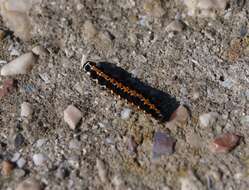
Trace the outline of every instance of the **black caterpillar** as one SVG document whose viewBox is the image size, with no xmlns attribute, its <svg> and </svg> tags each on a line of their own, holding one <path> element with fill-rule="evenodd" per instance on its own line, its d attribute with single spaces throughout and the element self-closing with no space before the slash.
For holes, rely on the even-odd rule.
<svg viewBox="0 0 249 190">
<path fill-rule="evenodd" d="M 175 99 L 170 96 L 170 95 L 158 90 L 146 85 L 138 80 L 137 78 L 133 78 L 130 73 L 127 72 L 121 68 L 114 65 L 110 63 L 104 62 L 94 63 L 96 62 L 87 61 L 83 67 L 86 73 L 90 75 L 93 80 L 97 80 L 99 84 L 105 86 L 109 89 L 114 93 L 127 100 L 131 103 L 137 106 L 141 109 L 150 114 L 155 118 L 161 121 L 168 121 L 171 115 L 179 105 Z"/>
</svg>

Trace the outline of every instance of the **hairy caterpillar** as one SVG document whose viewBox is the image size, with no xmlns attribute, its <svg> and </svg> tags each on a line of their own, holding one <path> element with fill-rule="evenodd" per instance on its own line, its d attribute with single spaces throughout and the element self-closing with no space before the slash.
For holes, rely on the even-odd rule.
<svg viewBox="0 0 249 190">
<path fill-rule="evenodd" d="M 127 72 L 121 68 L 116 66 L 113 64 L 105 62 L 101 62 L 97 63 L 91 61 L 87 61 L 83 67 L 84 71 L 90 75 L 92 79 L 97 81 L 101 85 L 106 87 L 119 96 L 125 99 L 129 102 L 137 106 L 141 109 L 150 114 L 155 118 L 161 121 L 168 120 L 171 114 L 176 108 L 177 103 L 174 100 L 172 105 L 172 99 L 169 95 L 143 84 L 138 79 L 133 77 Z M 165 102 L 167 103 L 165 108 Z"/>
</svg>

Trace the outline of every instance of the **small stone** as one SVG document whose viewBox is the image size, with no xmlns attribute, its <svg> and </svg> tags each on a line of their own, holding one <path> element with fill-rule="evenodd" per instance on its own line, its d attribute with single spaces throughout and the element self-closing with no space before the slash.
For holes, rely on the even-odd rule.
<svg viewBox="0 0 249 190">
<path fill-rule="evenodd" d="M 47 160 L 47 157 L 40 153 L 38 154 L 34 154 L 33 157 L 33 161 L 36 166 L 39 166 L 44 165 Z"/>
<path fill-rule="evenodd" d="M 1 75 L 4 76 L 14 75 L 23 74 L 28 74 L 32 69 L 36 62 L 37 58 L 33 53 L 26 53 L 7 64 L 2 67 L 1 70 Z"/>
<path fill-rule="evenodd" d="M 199 190 L 198 186 L 194 183 L 194 181 L 186 177 L 180 179 L 181 186 L 181 190 Z"/>
<path fill-rule="evenodd" d="M 24 144 L 25 140 L 24 136 L 20 133 L 19 132 L 16 136 L 14 141 L 16 149 L 17 148 L 19 148 Z"/>
<path fill-rule="evenodd" d="M 21 38 L 23 40 L 27 40 L 31 39 L 31 32 L 32 28 L 29 16 L 29 10 L 36 4 L 41 3 L 41 0 L 21 0 L 15 1 L 17 0 L 1 0 L 0 3 L 0 12 L 4 22 L 6 23 L 7 27 L 11 29 L 17 37 Z"/>
<path fill-rule="evenodd" d="M 180 105 L 172 114 L 169 121 L 166 125 L 169 127 L 179 126 L 180 127 L 185 127 L 187 123 L 189 117 L 189 113 L 187 109 L 184 105 Z"/>
<path fill-rule="evenodd" d="M 247 99 L 248 101 L 249 99 L 249 89 L 245 91 L 245 95 Z M 249 49 L 249 46 L 248 47 Z M 249 51 L 248 50 L 248 52 L 249 52 Z"/>
<path fill-rule="evenodd" d="M 124 121 L 125 120 L 129 118 L 132 111 L 131 109 L 126 108 L 122 110 L 121 113 L 121 117 Z"/>
<path fill-rule="evenodd" d="M 60 179 L 64 179 L 70 175 L 70 173 L 68 169 L 64 167 L 59 167 L 56 172 L 55 175 L 56 177 Z"/>
<path fill-rule="evenodd" d="M 33 48 L 32 51 L 35 55 L 40 56 L 45 56 L 48 52 L 44 47 L 40 46 L 37 46 Z"/>
<path fill-rule="evenodd" d="M 13 163 L 7 160 L 3 161 L 1 165 L 2 165 L 2 171 L 1 172 L 3 176 L 10 176 L 12 172 L 15 167 Z"/>
<path fill-rule="evenodd" d="M 242 116 L 240 119 L 240 123 L 244 126 L 248 126 L 247 125 L 249 126 L 249 115 L 244 115 L 246 116 Z"/>
<path fill-rule="evenodd" d="M 2 87 L 0 87 L 0 99 L 6 96 L 10 93 L 12 92 L 16 85 L 15 86 L 15 81 L 12 79 L 8 79 L 4 81 Z"/>
<path fill-rule="evenodd" d="M 69 143 L 69 149 L 72 150 L 79 150 L 80 151 L 81 146 L 81 142 L 77 140 L 71 140 Z"/>
<path fill-rule="evenodd" d="M 11 160 L 12 162 L 16 162 L 20 157 L 22 155 L 18 152 L 16 152 L 13 156 Z"/>
<path fill-rule="evenodd" d="M 39 139 L 38 141 L 37 139 L 36 146 L 37 148 L 38 146 L 38 148 L 43 146 L 47 141 L 46 139 Z"/>
<path fill-rule="evenodd" d="M 26 117 L 26 118 L 31 116 L 33 112 L 33 110 L 31 104 L 27 102 L 23 102 L 21 105 L 21 117 L 24 117 L 22 118 Z"/>
<path fill-rule="evenodd" d="M 49 76 L 47 73 L 42 73 L 38 75 L 40 76 L 40 78 L 46 83 L 44 84 L 49 84 L 50 83 Z"/>
<path fill-rule="evenodd" d="M 164 155 L 171 155 L 173 153 L 176 140 L 167 134 L 168 133 L 157 132 L 154 134 L 153 145 L 153 158 L 157 158 Z"/>
<path fill-rule="evenodd" d="M 26 173 L 25 172 L 23 169 L 15 169 L 14 172 L 14 177 L 18 179 L 24 176 L 25 176 Z"/>
<path fill-rule="evenodd" d="M 199 0 L 199 2 L 197 6 L 198 6 L 198 8 L 206 10 L 214 9 L 217 10 L 224 10 L 226 8 L 228 1 L 226 0 Z"/>
<path fill-rule="evenodd" d="M 210 113 L 205 113 L 199 116 L 199 121 L 201 126 L 205 127 L 212 126 L 217 120 L 219 116 L 219 114 L 215 112 L 208 112 Z"/>
<path fill-rule="evenodd" d="M 74 88 L 79 94 L 83 95 L 84 91 L 84 90 L 81 83 L 77 82 L 74 86 Z"/>
<path fill-rule="evenodd" d="M 163 9 L 161 5 L 161 1 L 159 0 L 147 0 L 144 4 L 144 6 L 143 7 L 146 12 L 147 13 L 152 16 L 154 17 L 158 17 L 158 18 L 163 16 L 165 14 L 165 10 Z"/>
<path fill-rule="evenodd" d="M 185 23 L 180 20 L 176 20 L 172 21 L 166 28 L 166 31 L 169 32 L 181 32 L 183 31 L 185 27 Z"/>
<path fill-rule="evenodd" d="M 100 179 L 102 183 L 108 182 L 107 181 L 107 174 L 105 166 L 103 161 L 99 159 L 97 159 L 96 162 L 96 166 L 98 173 Z"/>
<path fill-rule="evenodd" d="M 113 189 L 118 190 L 127 189 L 124 184 L 124 182 L 122 178 L 118 175 L 115 175 L 112 180 L 112 184 L 113 184 L 115 188 Z"/>
<path fill-rule="evenodd" d="M 68 124 L 70 128 L 74 130 L 82 117 L 82 115 L 81 111 L 76 108 L 75 106 L 71 105 L 69 105 L 65 111 L 64 109 L 64 121 Z"/>
<path fill-rule="evenodd" d="M 23 168 L 26 163 L 26 160 L 24 158 L 20 158 L 16 163 L 19 168 Z"/>
<path fill-rule="evenodd" d="M 131 155 L 135 154 L 137 150 L 137 146 L 138 146 L 134 139 L 134 136 L 133 138 L 132 136 L 128 138 L 127 143 L 128 153 Z"/>
<path fill-rule="evenodd" d="M 14 190 L 42 190 L 43 188 L 39 181 L 34 178 L 29 178 L 24 181 L 18 184 L 17 188 Z"/>
<path fill-rule="evenodd" d="M 188 10 L 188 15 L 191 16 L 209 17 L 215 17 L 215 13 L 216 15 L 217 13 L 225 10 L 229 1 L 227 0 L 189 0 L 184 0 L 183 3 L 187 6 Z"/>
<path fill-rule="evenodd" d="M 228 152 L 237 146 L 239 142 L 240 138 L 241 137 L 233 133 L 226 133 L 224 134 L 223 134 L 218 137 L 217 137 L 210 143 L 209 148 L 211 152 L 216 153 L 226 153 Z"/>
<path fill-rule="evenodd" d="M 195 175 L 192 171 L 193 170 L 190 170 L 186 171 L 186 173 L 184 177 L 181 177 L 179 178 L 181 186 L 181 190 L 202 190 L 207 189 L 204 186 Z"/>
<path fill-rule="evenodd" d="M 233 80 L 228 78 L 229 79 L 224 80 L 226 81 L 221 82 L 221 85 L 226 88 L 229 89 L 231 89 L 234 85 L 235 84 Z"/>
<path fill-rule="evenodd" d="M 6 34 L 6 32 L 5 31 L 0 29 L 0 41 L 1 41 L 5 38 Z"/>
<path fill-rule="evenodd" d="M 94 40 L 94 43 L 97 48 L 101 50 L 108 50 L 112 47 L 113 43 L 113 41 L 114 37 L 108 32 L 99 32 L 97 36 Z"/>
<path fill-rule="evenodd" d="M 91 41 L 98 33 L 94 25 L 88 20 L 87 22 L 86 20 L 83 26 L 82 29 L 83 36 L 86 41 Z"/>
</svg>

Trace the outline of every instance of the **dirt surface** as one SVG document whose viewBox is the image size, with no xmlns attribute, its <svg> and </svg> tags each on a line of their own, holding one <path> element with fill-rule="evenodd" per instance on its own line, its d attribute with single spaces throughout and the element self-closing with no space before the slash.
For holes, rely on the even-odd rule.
<svg viewBox="0 0 249 190">
<path fill-rule="evenodd" d="M 158 189 L 162 190 L 171 189 L 194 190 L 198 189 L 219 190 L 248 190 L 249 159 L 248 136 L 249 121 L 241 121 L 245 115 L 249 115 L 249 56 L 249 41 L 247 35 L 249 2 L 242 5 L 233 1 L 224 12 L 217 14 L 216 18 L 188 17 L 186 9 L 182 2 L 162 1 L 160 9 L 155 11 L 145 6 L 146 1 L 106 0 L 61 0 L 59 1 L 43 1 L 41 5 L 31 10 L 29 14 L 33 28 L 31 41 L 23 41 L 10 33 L 0 43 L 0 59 L 8 62 L 16 58 L 9 53 L 14 49 L 23 55 L 39 44 L 47 49 L 47 54 L 39 57 L 38 62 L 30 74 L 0 78 L 1 84 L 5 79 L 14 78 L 17 82 L 17 89 L 0 100 L 0 161 L 12 159 L 14 154 L 18 152 L 26 161 L 24 168 L 15 168 L 11 177 L 0 175 L 0 189 L 14 189 L 19 182 L 31 176 L 40 180 L 47 189 Z M 102 89 L 86 75 L 82 68 L 82 63 L 87 60 L 111 62 L 121 67 L 151 86 L 170 94 L 190 109 L 189 122 L 183 126 L 169 126 L 165 123 L 160 123 L 148 115 L 112 95 L 107 91 Z M 176 139 L 175 150 L 173 154 L 154 160 L 152 156 L 153 135 L 157 131 L 167 132 Z M 242 136 L 238 146 L 229 153 L 221 154 L 212 153 L 208 146 L 213 138 L 225 132 L 232 132 Z M 82 120 L 75 130 L 70 129 L 63 119 L 63 112 L 69 104 L 75 105 L 83 114 Z M 204 127 L 199 124 L 199 115 L 209 112 L 218 112 L 218 117 L 212 126 Z M 174 33 L 166 31 L 166 26 L 178 16 L 186 25 L 183 31 Z M 23 101 L 29 102 L 33 108 L 32 120 L 23 120 L 20 116 L 20 108 Z M 127 148 L 127 139 L 133 136 L 137 144 L 137 152 L 131 155 Z M 46 163 L 40 166 L 34 164 L 33 155 L 39 153 L 46 157 Z M 127 108 L 133 110 L 128 119 L 121 119 L 121 111 Z M 24 137 L 19 145 L 16 139 L 18 135 Z M 183 182 L 189 183 L 189 188 L 184 187 Z M 1 22 L 2 28 L 7 29 L 2 21 Z M 0 66 L 5 65 L 1 61 Z"/>
</svg>

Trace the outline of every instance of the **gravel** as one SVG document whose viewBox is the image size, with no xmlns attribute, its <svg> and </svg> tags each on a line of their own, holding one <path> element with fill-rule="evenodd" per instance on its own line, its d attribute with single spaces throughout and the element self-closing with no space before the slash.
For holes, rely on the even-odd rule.
<svg viewBox="0 0 249 190">
<path fill-rule="evenodd" d="M 31 178 L 30 186 L 33 190 L 44 188 L 39 184 L 44 184 L 47 189 L 119 189 L 198 189 L 248 189 L 249 150 L 248 145 L 248 99 L 248 73 L 249 67 L 248 15 L 249 5 L 247 1 L 205 0 L 181 1 L 143 0 L 95 1 L 73 0 L 48 1 L 34 0 L 0 0 L 0 44 L 0 128 L 0 163 L 7 159 L 16 166 L 10 176 L 0 176 L 0 189 L 22 189 L 25 180 Z M 82 65 L 88 60 L 110 62 L 122 68 L 146 84 L 171 96 L 176 105 L 172 105 L 170 101 L 163 102 L 165 110 L 174 113 L 169 115 L 169 122 L 160 122 L 105 90 L 89 78 L 83 70 Z M 159 158 L 155 161 L 152 156 L 155 151 L 155 135 L 159 132 L 166 135 L 163 139 L 169 139 L 158 144 L 167 145 L 167 149 L 158 147 Z M 28 103 L 32 110 L 22 107 L 22 103 Z M 153 100 L 153 104 L 157 105 L 161 103 Z M 151 94 L 152 98 L 158 94 Z"/>
</svg>

